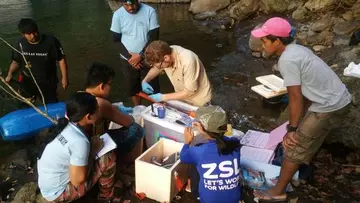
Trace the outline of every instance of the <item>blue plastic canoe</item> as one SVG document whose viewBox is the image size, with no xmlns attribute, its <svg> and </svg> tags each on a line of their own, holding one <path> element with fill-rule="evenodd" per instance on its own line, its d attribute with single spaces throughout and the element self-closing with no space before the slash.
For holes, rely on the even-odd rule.
<svg viewBox="0 0 360 203">
<path fill-rule="evenodd" d="M 41 115 L 32 108 L 28 108 L 26 109 L 22 109 L 9 113 L 4 116 L 0 118 L 0 133 L 4 141 L 8 141 L 21 140 L 33 136 L 37 134 L 41 131 L 54 125 L 51 121 Z M 65 104 L 62 102 L 58 102 L 60 103 L 48 104 L 47 107 L 49 116 L 53 118 L 59 118 L 64 117 L 65 113 Z M 44 107 L 39 105 L 39 109 L 43 111 Z"/>
</svg>

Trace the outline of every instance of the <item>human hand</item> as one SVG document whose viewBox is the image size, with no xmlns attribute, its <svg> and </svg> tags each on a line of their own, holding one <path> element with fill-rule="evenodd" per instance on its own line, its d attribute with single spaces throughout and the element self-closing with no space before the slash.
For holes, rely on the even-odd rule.
<svg viewBox="0 0 360 203">
<path fill-rule="evenodd" d="M 62 78 L 62 81 L 61 81 L 63 89 L 66 90 L 68 86 L 68 79 L 66 78 Z"/>
<path fill-rule="evenodd" d="M 200 134 L 205 134 L 204 128 L 203 127 L 201 123 L 199 122 L 193 122 L 192 126 L 193 124 L 193 128 L 194 126 Z"/>
<path fill-rule="evenodd" d="M 292 148 L 298 144 L 298 140 L 296 138 L 296 132 L 288 132 L 284 137 L 282 142 L 285 149 L 286 150 L 290 148 Z"/>
<path fill-rule="evenodd" d="M 103 148 L 104 144 L 103 140 L 99 137 L 101 136 L 95 136 L 91 137 L 91 151 L 93 155 L 95 155 Z"/>
<path fill-rule="evenodd" d="M 128 61 L 131 66 L 138 69 L 137 67 L 141 68 L 140 67 L 142 66 L 139 65 L 142 59 L 140 54 L 134 53 L 130 53 L 131 55 L 131 57 Z"/>
<path fill-rule="evenodd" d="M 160 93 L 156 93 L 158 94 L 153 94 L 149 96 L 150 98 L 156 102 L 161 102 L 162 100 L 162 94 Z"/>
<path fill-rule="evenodd" d="M 142 91 L 146 93 L 147 94 L 153 94 L 154 92 L 154 90 L 151 85 L 147 82 L 142 82 L 141 87 L 142 85 Z"/>
<path fill-rule="evenodd" d="M 133 108 L 131 107 L 127 107 L 122 105 L 118 107 L 118 110 L 123 113 L 126 114 L 132 113 L 133 112 Z"/>
<path fill-rule="evenodd" d="M 191 128 L 190 127 L 186 127 L 184 131 L 184 139 L 186 144 L 190 144 L 192 141 L 193 140 L 194 134 Z"/>
</svg>

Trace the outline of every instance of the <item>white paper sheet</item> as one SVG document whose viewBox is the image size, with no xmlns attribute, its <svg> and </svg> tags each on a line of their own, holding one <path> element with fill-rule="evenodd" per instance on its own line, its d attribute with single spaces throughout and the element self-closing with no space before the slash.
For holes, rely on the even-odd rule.
<svg viewBox="0 0 360 203">
<path fill-rule="evenodd" d="M 270 136 L 270 134 L 269 133 L 259 132 L 261 131 L 248 130 L 244 136 L 242 138 L 240 142 L 243 145 L 259 148 L 265 148 L 269 140 Z"/>
<path fill-rule="evenodd" d="M 117 148 L 117 146 L 115 142 L 113 140 L 108 133 L 106 133 L 99 137 L 103 140 L 104 144 L 103 148 L 98 152 L 96 159 L 97 159 L 102 156 L 109 152 L 110 151 L 116 148 Z"/>
<path fill-rule="evenodd" d="M 270 150 L 264 149 L 255 148 L 246 146 L 242 146 L 241 148 L 240 155 L 241 159 L 245 159 L 262 162 L 263 163 L 270 163 L 270 162 L 273 157 L 274 153 L 275 152 Z"/>
</svg>

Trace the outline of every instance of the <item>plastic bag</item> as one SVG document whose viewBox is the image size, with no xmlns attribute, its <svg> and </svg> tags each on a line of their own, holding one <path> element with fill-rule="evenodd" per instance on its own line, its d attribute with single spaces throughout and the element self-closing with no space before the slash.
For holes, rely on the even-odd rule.
<svg viewBox="0 0 360 203">
<path fill-rule="evenodd" d="M 350 76 L 360 78 L 360 64 L 356 64 L 353 62 L 351 62 L 344 70 L 344 75 L 346 76 Z"/>
</svg>

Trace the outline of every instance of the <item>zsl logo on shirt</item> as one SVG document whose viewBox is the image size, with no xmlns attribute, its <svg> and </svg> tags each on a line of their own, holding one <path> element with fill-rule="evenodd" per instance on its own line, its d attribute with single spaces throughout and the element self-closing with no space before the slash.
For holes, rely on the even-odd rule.
<svg viewBox="0 0 360 203">
<path fill-rule="evenodd" d="M 235 158 L 233 161 L 224 161 L 218 164 L 214 163 L 202 164 L 201 167 L 206 170 L 207 168 L 207 170 L 203 175 L 204 181 L 204 185 L 206 189 L 215 191 L 220 190 L 229 190 L 233 189 L 237 187 L 239 182 L 239 176 L 240 170 L 238 162 L 238 159 Z"/>
</svg>

